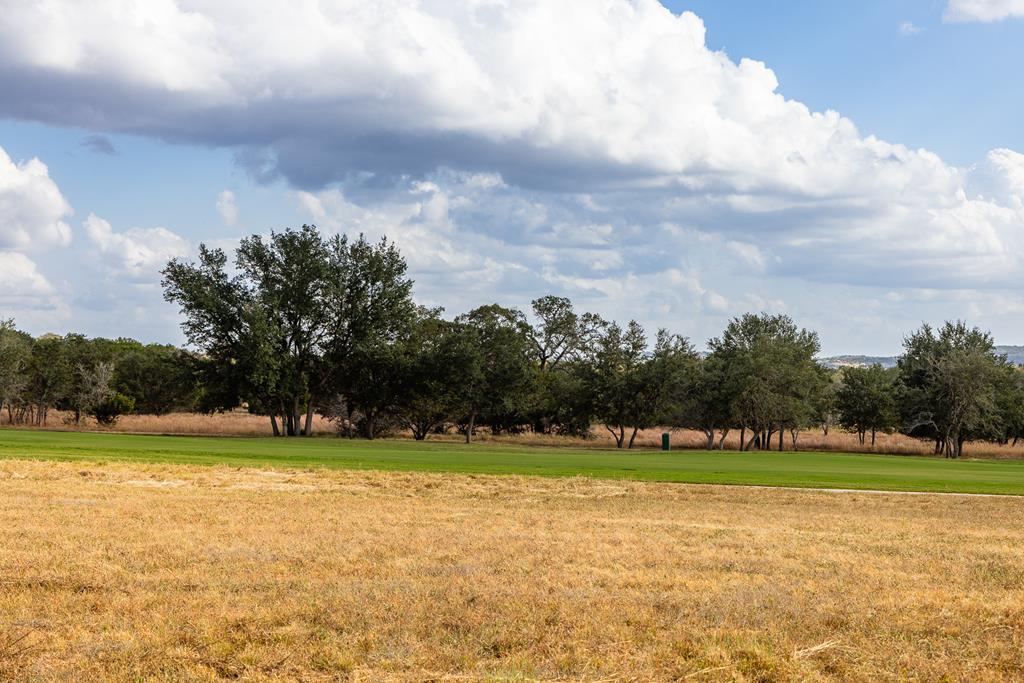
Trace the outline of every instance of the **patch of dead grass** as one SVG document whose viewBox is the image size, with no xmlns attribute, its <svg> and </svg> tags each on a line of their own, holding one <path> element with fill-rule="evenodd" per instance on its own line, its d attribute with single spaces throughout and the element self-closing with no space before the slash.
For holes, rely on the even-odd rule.
<svg viewBox="0 0 1024 683">
<path fill-rule="evenodd" d="M 559 479 L 397 473 L 300 471 L 0 461 L 0 680 L 311 680 L 395 681 L 664 680 L 1019 680 L 1024 669 L 1024 501 L 1011 498 L 882 495 Z"/>
</svg>

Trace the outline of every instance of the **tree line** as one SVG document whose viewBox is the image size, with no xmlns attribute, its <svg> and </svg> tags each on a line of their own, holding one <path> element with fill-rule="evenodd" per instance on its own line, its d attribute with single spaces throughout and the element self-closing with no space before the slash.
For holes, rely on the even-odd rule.
<svg viewBox="0 0 1024 683">
<path fill-rule="evenodd" d="M 169 345 L 146 345 L 130 339 L 90 339 L 80 334 L 61 336 L 49 334 L 35 338 L 17 329 L 13 320 L 0 320 L 0 421 L 10 424 L 44 426 L 52 410 L 64 411 L 68 422 L 80 424 L 87 415 L 101 424 L 112 425 L 123 414 L 135 412 L 158 415 L 179 411 L 194 411 L 200 389 L 194 370 L 194 355 Z"/>
<path fill-rule="evenodd" d="M 576 309 L 566 297 L 546 296 L 533 301 L 529 314 L 493 303 L 447 319 L 442 309 L 417 306 L 404 259 L 392 242 L 324 236 L 313 226 L 242 239 L 231 261 L 223 250 L 201 246 L 197 261 L 172 260 L 163 271 L 164 297 L 180 307 L 189 351 L 122 340 L 87 340 L 77 335 L 32 339 L 6 324 L 0 333 L 0 394 L 11 421 L 40 422 L 52 406 L 101 420 L 118 400 L 120 412 L 219 411 L 242 407 L 267 417 L 275 436 L 311 436 L 314 414 L 326 415 L 345 435 L 372 438 L 403 429 L 419 440 L 453 429 L 470 441 L 481 428 L 493 434 L 531 432 L 589 437 L 595 428 L 608 431 L 619 448 L 631 448 L 640 430 L 655 427 L 700 430 L 709 449 L 724 449 L 728 435 L 738 433 L 740 450 L 797 448 L 801 430 L 841 428 L 874 445 L 877 434 L 898 431 L 934 442 L 936 453 L 959 458 L 967 440 L 1016 441 L 1024 432 L 1024 373 L 995 352 L 991 335 L 960 322 L 921 328 L 907 337 L 897 367 L 827 369 L 818 363 L 819 337 L 784 315 L 748 314 L 736 318 L 699 353 L 687 338 L 662 329 L 651 335 L 634 321 L 624 325 Z"/>
</svg>

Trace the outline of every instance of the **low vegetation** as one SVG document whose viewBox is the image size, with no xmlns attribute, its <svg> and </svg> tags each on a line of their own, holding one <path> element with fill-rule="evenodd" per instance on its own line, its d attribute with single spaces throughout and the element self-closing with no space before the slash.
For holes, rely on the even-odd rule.
<svg viewBox="0 0 1024 683">
<path fill-rule="evenodd" d="M 280 441 L 274 439 L 173 437 L 9 430 L 0 432 L 0 458 L 18 458 L 93 461 L 118 461 L 318 469 L 327 468 L 494 474 L 521 474 L 678 482 L 889 490 L 1024 494 L 1024 460 L 964 460 L 953 462 L 936 458 L 803 452 L 770 453 L 689 451 L 669 453 L 646 451 L 627 453 L 614 449 L 544 448 L 505 444 L 471 444 L 385 440 L 372 441 L 325 439 Z"/>
<path fill-rule="evenodd" d="M 676 680 L 797 681 L 820 680 L 1018 680 L 1024 664 L 1024 499 L 787 491 L 741 487 L 686 486 L 573 478 L 491 477 L 443 474 L 272 470 L 126 464 L 46 463 L 0 460 L 0 680 L 340 680 L 381 681 Z"/>
</svg>

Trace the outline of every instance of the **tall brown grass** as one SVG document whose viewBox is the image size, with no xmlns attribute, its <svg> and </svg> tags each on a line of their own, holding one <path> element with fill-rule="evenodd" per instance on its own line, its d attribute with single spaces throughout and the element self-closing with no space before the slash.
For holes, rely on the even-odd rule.
<svg viewBox="0 0 1024 683">
<path fill-rule="evenodd" d="M 98 431 L 149 434 L 245 436 L 271 436 L 271 427 L 268 418 L 239 410 L 220 414 L 178 413 L 161 416 L 129 415 L 122 417 L 114 427 L 103 427 L 90 420 L 77 427 L 69 423 L 67 414 L 54 410 L 47 421 L 45 429 Z M 800 431 L 797 441 L 797 450 L 879 453 L 907 455 L 933 455 L 933 443 L 897 434 L 878 434 L 876 445 L 860 444 L 855 434 L 832 429 L 827 436 L 819 429 Z M 595 427 L 589 439 L 574 437 L 528 433 L 490 435 L 482 428 L 475 437 L 478 441 L 547 446 L 614 448 L 614 440 L 605 428 Z M 964 448 L 965 457 L 988 458 L 1024 458 L 1024 440 L 1016 445 L 985 442 L 970 442 Z M 673 449 L 704 449 L 707 440 L 700 431 L 670 430 Z M 636 448 L 660 448 L 663 429 L 646 429 L 639 433 L 635 443 Z M 314 432 L 320 435 L 335 434 L 334 424 L 317 414 L 314 418 Z M 734 430 L 728 434 L 724 446 L 730 450 L 738 450 L 740 431 Z M 453 432 L 442 435 L 430 435 L 431 440 L 457 440 L 464 438 Z M 412 439 L 411 434 L 397 431 L 391 438 Z M 790 434 L 785 435 L 785 450 L 793 450 Z M 773 448 L 777 448 L 777 435 L 773 440 Z"/>
<path fill-rule="evenodd" d="M 826 680 L 1019 681 L 1024 664 L 1024 500 L 1011 498 L 816 492 L 564 479 L 47 463 L 0 460 L 0 681 L 226 680 L 377 681 L 821 681 Z"/>
</svg>

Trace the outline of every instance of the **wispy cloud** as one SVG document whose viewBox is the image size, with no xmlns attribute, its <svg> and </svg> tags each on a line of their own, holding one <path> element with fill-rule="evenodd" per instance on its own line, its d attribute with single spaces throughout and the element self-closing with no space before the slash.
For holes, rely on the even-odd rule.
<svg viewBox="0 0 1024 683">
<path fill-rule="evenodd" d="M 910 21 L 905 21 L 900 24 L 899 29 L 900 34 L 904 36 L 911 36 L 919 34 L 925 29 L 916 25 Z"/>
<path fill-rule="evenodd" d="M 218 196 L 216 204 L 216 208 L 221 219 L 224 225 L 228 227 L 234 227 L 238 221 L 238 209 L 235 194 L 230 190 L 224 190 Z"/>
<path fill-rule="evenodd" d="M 94 134 L 86 137 L 81 140 L 81 145 L 93 152 L 98 154 L 115 155 L 119 152 L 112 141 L 107 137 L 103 135 Z"/>
</svg>

